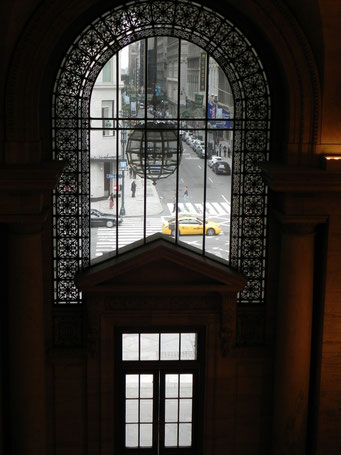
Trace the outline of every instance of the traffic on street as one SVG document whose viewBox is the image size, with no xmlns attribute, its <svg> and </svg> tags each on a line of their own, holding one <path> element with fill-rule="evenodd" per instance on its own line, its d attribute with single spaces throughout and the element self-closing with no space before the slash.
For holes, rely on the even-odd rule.
<svg viewBox="0 0 341 455">
<path fill-rule="evenodd" d="M 206 200 L 204 204 L 204 188 L 202 184 L 205 170 L 205 159 L 200 158 L 190 145 L 183 141 L 183 154 L 178 173 L 178 183 L 176 173 L 165 179 L 159 180 L 153 189 L 154 189 L 159 200 L 159 214 L 148 214 L 149 202 L 149 191 L 147 191 L 146 206 L 146 237 L 158 232 L 175 236 L 174 229 L 166 230 L 165 225 L 175 218 L 175 193 L 178 185 L 178 202 L 179 236 L 178 240 L 200 250 L 203 246 L 203 230 L 202 226 L 204 205 L 206 209 L 205 251 L 228 261 L 230 229 L 231 176 L 215 174 L 207 159 L 206 166 Z M 118 227 L 114 223 L 109 229 L 106 225 L 91 228 L 91 257 L 94 258 L 131 244 L 143 238 L 144 234 L 144 225 L 143 216 L 127 212 L 127 216 L 121 217 Z M 138 183 L 138 192 L 142 193 L 144 189 L 142 178 Z M 217 157 L 213 162 L 225 159 L 231 167 L 231 158 L 224 158 Z M 131 179 L 127 171 L 126 185 L 129 189 Z M 125 198 L 131 197 L 128 190 Z M 185 218 L 186 226 L 180 221 Z M 188 194 L 184 196 L 185 188 Z"/>
</svg>

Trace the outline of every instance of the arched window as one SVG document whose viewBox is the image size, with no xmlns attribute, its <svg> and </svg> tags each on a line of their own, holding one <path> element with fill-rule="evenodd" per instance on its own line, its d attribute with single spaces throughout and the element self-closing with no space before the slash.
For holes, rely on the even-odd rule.
<svg viewBox="0 0 341 455">
<path fill-rule="evenodd" d="M 151 233 L 162 232 L 186 248 L 195 248 L 201 254 L 225 260 L 248 277 L 248 284 L 239 296 L 239 302 L 262 303 L 264 296 L 266 221 L 266 192 L 257 163 L 268 160 L 270 132 L 270 95 L 265 73 L 256 52 L 241 31 L 223 17 L 206 8 L 190 2 L 161 2 L 148 1 L 133 3 L 106 13 L 91 24 L 76 40 L 63 61 L 58 74 L 53 97 L 54 158 L 66 161 L 67 165 L 54 196 L 54 256 L 55 303 L 81 303 L 81 296 L 74 284 L 73 277 L 80 268 L 103 259 L 103 254 L 119 254 L 134 241 L 146 242 Z"/>
</svg>

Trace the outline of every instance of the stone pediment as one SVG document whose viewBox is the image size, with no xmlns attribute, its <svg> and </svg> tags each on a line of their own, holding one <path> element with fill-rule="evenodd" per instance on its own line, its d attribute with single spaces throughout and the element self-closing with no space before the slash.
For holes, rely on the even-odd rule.
<svg viewBox="0 0 341 455">
<path fill-rule="evenodd" d="M 172 289 L 212 291 L 236 293 L 245 285 L 246 281 L 244 277 L 230 268 L 227 262 L 219 262 L 179 246 L 156 233 L 149 242 L 115 257 L 111 257 L 91 266 L 77 276 L 76 283 L 81 290 L 86 293 L 119 291 L 128 292 L 147 290 L 152 291 Z"/>
</svg>

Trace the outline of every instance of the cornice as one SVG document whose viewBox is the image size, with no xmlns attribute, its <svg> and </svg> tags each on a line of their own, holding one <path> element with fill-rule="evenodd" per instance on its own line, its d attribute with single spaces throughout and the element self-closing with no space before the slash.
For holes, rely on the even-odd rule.
<svg viewBox="0 0 341 455">
<path fill-rule="evenodd" d="M 263 179 L 270 189 L 276 192 L 289 193 L 330 193 L 332 192 L 336 193 L 341 192 L 341 172 L 336 171 L 332 171 L 315 168 L 295 167 L 271 163 L 260 163 L 259 165 Z"/>
<path fill-rule="evenodd" d="M 8 165 L 0 166 L 0 192 L 8 191 L 19 192 L 24 190 L 29 191 L 39 191 L 52 190 L 56 185 L 62 173 L 65 163 L 61 161 L 49 161 L 51 162 L 46 162 L 31 164 Z"/>
<path fill-rule="evenodd" d="M 41 224 L 46 220 L 49 211 L 48 206 L 47 199 L 50 195 L 51 190 L 55 188 L 63 170 L 65 163 L 58 161 L 52 161 L 43 163 L 26 165 L 9 165 L 0 167 L 0 222 L 11 224 Z"/>
</svg>

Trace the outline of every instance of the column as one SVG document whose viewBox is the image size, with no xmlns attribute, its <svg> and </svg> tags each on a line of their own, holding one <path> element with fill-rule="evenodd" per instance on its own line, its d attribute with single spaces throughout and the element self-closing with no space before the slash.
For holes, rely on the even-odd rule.
<svg viewBox="0 0 341 455">
<path fill-rule="evenodd" d="M 9 390 L 11 455 L 41 455 L 46 454 L 46 397 L 45 374 L 45 343 L 44 320 L 43 288 L 42 243 L 41 226 L 24 224 L 11 225 L 9 243 L 9 315 L 8 319 L 9 329 Z"/>
<path fill-rule="evenodd" d="M 274 391 L 273 441 L 275 455 L 301 455 L 305 454 L 309 389 L 312 318 L 314 258 L 314 232 L 315 224 L 304 222 L 298 224 L 298 218 L 293 219 L 289 217 L 281 220 L 284 222 L 282 231 L 278 306 L 277 311 L 275 376 Z"/>
</svg>

